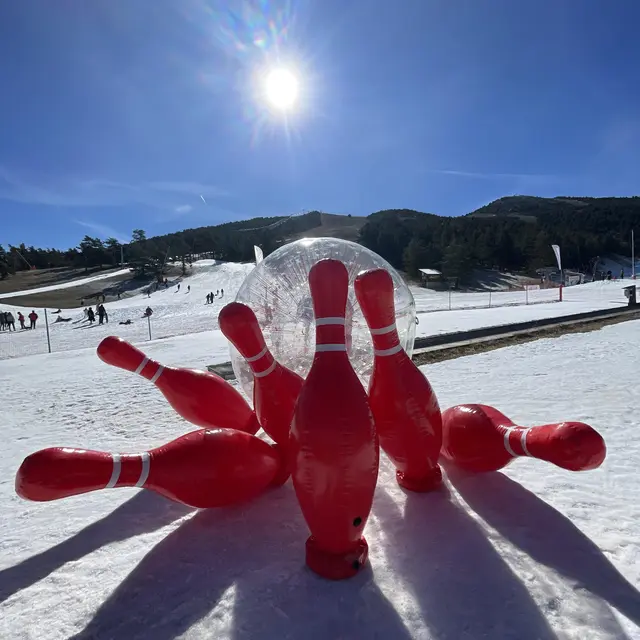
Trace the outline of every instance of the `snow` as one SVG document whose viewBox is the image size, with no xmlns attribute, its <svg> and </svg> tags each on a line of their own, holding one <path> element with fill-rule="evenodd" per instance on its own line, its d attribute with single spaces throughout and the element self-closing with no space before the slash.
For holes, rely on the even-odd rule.
<svg viewBox="0 0 640 640">
<path fill-rule="evenodd" d="M 62 310 L 61 317 L 72 319 L 67 323 L 55 323 L 56 316 L 49 308 L 51 350 L 55 352 L 94 347 L 107 335 L 115 334 L 135 343 L 149 340 L 149 325 L 142 315 L 147 306 L 152 307 L 151 332 L 153 340 L 206 331 L 212 344 L 226 352 L 226 341 L 218 329 L 217 317 L 222 306 L 234 298 L 244 278 L 254 268 L 254 264 L 219 263 L 212 259 L 194 262 L 193 275 L 183 278 L 179 292 L 176 285 L 155 292 L 149 297 L 141 291 L 131 297 L 105 303 L 109 318 L 109 324 L 88 326 L 80 309 Z M 468 293 L 451 292 L 451 311 L 449 311 L 449 292 L 437 292 L 412 286 L 419 321 L 416 336 L 426 336 L 537 319 L 580 313 L 597 309 L 618 308 L 627 305 L 621 288 L 635 280 L 599 282 L 564 288 L 564 302 L 558 303 L 558 289 L 523 291 Z M 0 332 L 0 360 L 48 352 L 43 310 L 35 309 L 40 316 L 36 331 Z M 224 288 L 224 298 L 217 297 L 211 305 L 205 304 L 205 295 Z M 17 318 L 18 307 L 0 304 L 0 311 L 11 310 Z M 131 326 L 118 324 L 128 319 L 132 321 Z M 26 317 L 31 308 L 21 308 Z"/>
<path fill-rule="evenodd" d="M 1 361 L 3 446 L 0 450 L 0 499 L 3 509 L 0 542 L 0 637 L 14 640 L 82 638 L 225 639 L 371 638 L 416 639 L 640 639 L 640 483 L 637 427 L 636 354 L 629 346 L 640 342 L 640 321 L 630 321 L 592 332 L 542 340 L 424 367 L 443 408 L 466 401 L 493 404 L 522 425 L 572 419 L 586 421 L 600 431 L 607 441 L 608 459 L 600 470 L 574 474 L 537 460 L 519 459 L 501 473 L 470 477 L 449 469 L 446 489 L 426 495 L 406 494 L 396 485 L 392 467 L 383 456 L 373 512 L 365 531 L 370 547 L 370 566 L 356 578 L 339 583 L 321 580 L 304 567 L 304 544 L 307 534 L 290 482 L 245 505 L 222 510 L 194 511 L 143 490 L 121 489 L 95 492 L 51 503 L 29 503 L 14 495 L 13 477 L 24 456 L 46 446 L 70 446 L 129 452 L 149 449 L 191 430 L 147 380 L 100 363 L 92 348 Z M 218 354 L 212 331 L 149 342 L 144 351 L 166 364 L 204 368 Z"/>
<path fill-rule="evenodd" d="M 5 299 L 22 296 L 48 292 L 76 287 L 102 280 L 120 276 L 130 273 L 130 268 L 111 271 L 84 278 L 62 283 L 58 283 L 51 285 L 30 289 L 0 294 L 0 299 Z"/>
<path fill-rule="evenodd" d="M 202 260 L 194 264 L 194 274 L 180 282 L 180 290 L 173 286 L 153 292 L 150 297 L 141 293 L 132 297 L 105 303 L 109 319 L 108 325 L 89 325 L 85 321 L 83 311 L 79 309 L 61 310 L 60 317 L 72 319 L 67 323 L 55 323 L 56 315 L 49 310 L 51 349 L 56 352 L 89 347 L 96 347 L 105 336 L 115 334 L 133 342 L 149 340 L 149 322 L 141 317 L 148 305 L 152 308 L 151 327 L 153 340 L 180 335 L 217 329 L 215 339 L 226 347 L 226 341 L 217 328 L 217 316 L 222 307 L 234 298 L 244 278 L 255 267 L 251 264 L 217 263 L 212 260 Z M 4 332 L 0 334 L 0 359 L 47 352 L 47 342 L 44 327 L 44 312 L 36 310 L 39 314 L 38 327 L 35 331 Z M 205 305 L 207 293 L 224 288 L 224 297 L 216 297 L 213 304 Z M 17 308 L 0 304 L 0 311 L 12 310 L 17 321 Z M 133 323 L 127 326 L 118 324 L 128 319 Z M 25 318 L 32 308 L 22 309 Z"/>
</svg>

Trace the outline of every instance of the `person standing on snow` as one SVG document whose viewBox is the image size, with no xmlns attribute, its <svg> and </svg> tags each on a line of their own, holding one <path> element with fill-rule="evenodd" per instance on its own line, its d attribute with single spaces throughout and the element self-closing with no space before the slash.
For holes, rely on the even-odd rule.
<svg viewBox="0 0 640 640">
<path fill-rule="evenodd" d="M 24 315 L 20 312 L 18 312 L 18 321 L 20 322 L 21 330 L 25 330 L 26 328 L 25 323 L 25 319 Z"/>
<path fill-rule="evenodd" d="M 33 311 L 29 314 L 30 325 L 29 329 L 35 329 L 36 327 L 36 322 L 38 318 L 38 316 L 35 312 L 35 310 L 31 310 Z"/>
</svg>

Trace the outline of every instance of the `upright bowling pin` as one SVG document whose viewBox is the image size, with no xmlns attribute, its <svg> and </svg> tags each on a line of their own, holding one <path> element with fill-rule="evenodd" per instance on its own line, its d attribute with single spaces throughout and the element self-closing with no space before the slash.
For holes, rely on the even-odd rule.
<svg viewBox="0 0 640 640">
<path fill-rule="evenodd" d="M 275 360 L 266 344 L 256 317 L 251 308 L 241 302 L 231 302 L 221 310 L 218 320 L 221 331 L 240 353 L 252 369 L 254 378 L 253 393 L 253 404 L 259 423 L 267 434 L 280 446 L 289 446 L 290 427 L 295 406 L 303 381 L 301 377 Z"/>
<path fill-rule="evenodd" d="M 47 448 L 32 454 L 24 460 L 17 473 L 15 485 L 17 494 L 23 498 L 35 501 L 49 501 L 97 490 L 118 487 L 139 487 L 152 490 L 170 499 L 197 508 L 219 507 L 239 503 L 257 496 L 276 480 L 281 462 L 278 452 L 270 445 L 256 436 L 232 429 L 196 430 L 155 449 L 139 454 L 119 454 L 88 450 L 64 448 Z"/>
<path fill-rule="evenodd" d="M 374 351 L 374 366 L 369 385 L 369 401 L 372 410 L 381 447 L 395 464 L 397 481 L 404 488 L 415 491 L 428 491 L 440 485 L 442 478 L 441 471 L 437 463 L 442 440 L 442 419 L 437 399 L 429 382 L 401 346 L 395 321 L 394 293 L 392 277 L 384 268 L 361 272 L 354 282 L 355 293 L 372 336 Z"/>
<path fill-rule="evenodd" d="M 504 467 L 517 456 L 528 456 L 544 460 L 570 471 L 594 470 L 601 465 L 606 455 L 606 445 L 601 435 L 587 424 L 579 422 L 564 422 L 527 428 L 515 425 L 513 421 L 496 409 L 486 405 L 468 404 L 451 407 L 443 412 L 443 444 L 441 453 L 443 457 L 463 469 L 473 472 L 495 471 Z"/>
<path fill-rule="evenodd" d="M 295 411 L 291 431 L 294 488 L 311 535 L 306 544 L 306 563 L 314 571 L 325 578 L 342 579 L 354 575 L 366 561 L 369 549 L 362 533 L 369 515 L 378 474 L 378 445 L 373 418 L 366 393 L 350 363 L 345 346 L 345 313 L 348 291 L 348 274 L 345 266 L 338 260 L 326 259 L 315 264 L 310 271 L 309 280 L 316 323 L 316 351 L 310 371 L 301 389 Z"/>
<path fill-rule="evenodd" d="M 255 414 L 241 394 L 221 377 L 213 373 L 190 369 L 163 366 L 126 341 L 114 336 L 103 339 L 96 351 L 100 359 L 110 365 L 139 374 L 156 385 L 176 412 L 186 420 L 202 428 L 231 428 L 253 434 L 260 428 Z"/>
</svg>

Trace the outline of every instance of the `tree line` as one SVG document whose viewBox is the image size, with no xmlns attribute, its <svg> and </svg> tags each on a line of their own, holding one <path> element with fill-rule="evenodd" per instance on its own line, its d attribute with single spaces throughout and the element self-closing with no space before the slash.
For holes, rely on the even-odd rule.
<svg viewBox="0 0 640 640">
<path fill-rule="evenodd" d="M 311 212 L 302 216 L 259 218 L 185 230 L 148 239 L 143 229 L 134 229 L 129 243 L 122 243 L 114 238 L 103 239 L 86 235 L 77 246 L 64 251 L 56 249 L 42 249 L 22 244 L 16 246 L 8 245 L 7 250 L 0 244 L 0 277 L 4 278 L 18 271 L 49 268 L 83 268 L 87 270 L 118 267 L 123 259 L 125 265 L 133 270 L 136 276 L 162 275 L 168 262 L 181 262 L 184 269 L 194 256 L 207 254 L 216 259 L 235 262 L 248 261 L 254 259 L 254 245 L 260 246 L 266 256 L 290 238 L 320 225 L 320 212 Z"/>
<path fill-rule="evenodd" d="M 409 210 L 386 210 L 369 215 L 360 231 L 359 242 L 381 255 L 395 267 L 417 276 L 420 268 L 436 268 L 449 277 L 464 278 L 472 267 L 496 268 L 504 271 L 533 272 L 540 267 L 555 264 L 550 244 L 560 244 L 564 266 L 587 271 L 598 256 L 613 253 L 629 255 L 631 230 L 640 219 L 640 198 L 605 198 L 571 197 L 541 198 L 526 196 L 512 196 L 499 199 L 465 216 L 452 218 Z M 161 275 L 168 261 L 180 261 L 184 269 L 193 256 L 205 254 L 220 260 L 238 262 L 254 260 L 254 245 L 260 246 L 266 255 L 285 243 L 321 225 L 321 212 L 314 211 L 294 217 L 259 218 L 185 230 L 148 239 L 142 229 L 134 229 L 130 242 L 122 244 L 114 238 L 102 239 L 86 235 L 77 246 L 66 250 L 42 249 L 24 245 L 0 247 L 0 278 L 20 270 L 62 267 L 91 269 L 117 267 L 122 259 L 138 276 Z"/>
<path fill-rule="evenodd" d="M 539 198 L 524 196 L 514 196 L 500 199 L 463 217 L 449 218 L 407 210 L 387 210 L 370 215 L 360 234 L 360 241 L 366 246 L 383 256 L 395 267 L 406 270 L 410 275 L 417 276 L 419 268 L 435 268 L 448 277 L 464 278 L 473 267 L 496 269 L 534 274 L 537 268 L 556 265 L 551 244 L 561 245 L 563 267 L 589 272 L 598 258 L 607 254 L 631 255 L 631 231 L 640 221 L 640 198 Z"/>
</svg>

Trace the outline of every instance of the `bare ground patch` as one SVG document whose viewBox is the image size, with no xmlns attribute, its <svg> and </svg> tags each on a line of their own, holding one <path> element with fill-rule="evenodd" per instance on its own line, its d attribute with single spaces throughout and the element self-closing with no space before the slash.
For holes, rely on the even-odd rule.
<svg viewBox="0 0 640 640">
<path fill-rule="evenodd" d="M 582 333 L 599 330 L 606 326 L 637 319 L 638 315 L 629 315 L 590 320 L 569 325 L 565 325 L 536 329 L 517 335 L 492 339 L 482 342 L 454 347 L 446 348 L 415 354 L 412 359 L 418 366 L 457 358 L 529 342 L 545 338 L 553 338 L 572 333 Z"/>
</svg>

